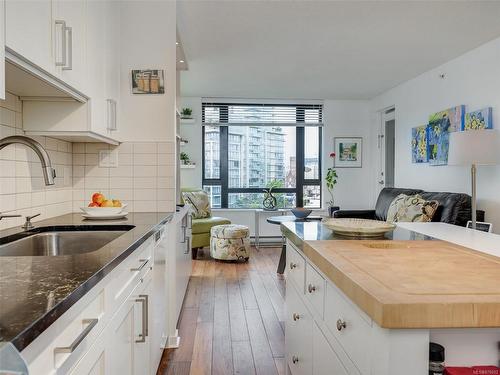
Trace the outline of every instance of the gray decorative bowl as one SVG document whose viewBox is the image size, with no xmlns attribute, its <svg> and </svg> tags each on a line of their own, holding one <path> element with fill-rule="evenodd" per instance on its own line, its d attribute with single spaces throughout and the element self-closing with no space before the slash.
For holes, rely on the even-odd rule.
<svg viewBox="0 0 500 375">
<path fill-rule="evenodd" d="M 297 218 L 300 219 L 304 219 L 308 217 L 311 213 L 312 211 L 311 209 L 307 209 L 298 207 L 297 208 L 291 209 L 292 214 Z"/>
</svg>

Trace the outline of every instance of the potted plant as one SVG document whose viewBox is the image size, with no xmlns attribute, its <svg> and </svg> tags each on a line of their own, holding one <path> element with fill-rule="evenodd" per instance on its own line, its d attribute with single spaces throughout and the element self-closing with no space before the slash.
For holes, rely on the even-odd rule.
<svg viewBox="0 0 500 375">
<path fill-rule="evenodd" d="M 333 217 L 334 212 L 340 209 L 339 206 L 335 206 L 334 197 L 334 188 L 337 183 L 338 179 L 337 171 L 333 167 L 329 167 L 327 171 L 326 178 L 325 177 L 326 185 L 327 189 L 330 194 L 331 199 L 327 202 L 328 206 L 328 212 L 330 217 Z M 336 156 L 335 152 L 330 153 L 330 158 L 334 159 Z"/>
<path fill-rule="evenodd" d="M 192 109 L 187 107 L 186 108 L 182 108 L 181 114 L 181 118 L 184 119 L 192 119 Z"/>
<path fill-rule="evenodd" d="M 191 163 L 189 155 L 185 152 L 181 152 L 180 155 L 180 159 L 183 165 L 190 165 Z"/>
</svg>

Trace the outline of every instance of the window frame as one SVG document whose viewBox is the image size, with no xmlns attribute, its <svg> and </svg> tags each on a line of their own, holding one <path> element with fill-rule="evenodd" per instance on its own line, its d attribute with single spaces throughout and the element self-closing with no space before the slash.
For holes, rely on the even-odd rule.
<svg viewBox="0 0 500 375">
<path fill-rule="evenodd" d="M 221 186 L 221 209 L 239 209 L 237 208 L 228 208 L 229 194 L 234 193 L 261 193 L 264 187 L 254 188 L 230 188 L 228 179 L 229 169 L 228 161 L 229 159 L 229 127 L 232 124 L 228 122 L 228 109 L 231 104 L 217 104 L 213 106 L 219 108 L 219 116 L 220 122 L 217 124 L 205 123 L 203 109 L 202 132 L 202 186 Z M 297 105 L 292 105 L 296 107 L 296 123 L 295 127 L 296 135 L 296 183 L 294 188 L 275 188 L 272 192 L 281 193 L 294 193 L 296 198 L 296 203 L 297 207 L 304 207 L 304 186 L 318 186 L 320 190 L 320 206 L 310 208 L 322 208 L 323 191 L 322 186 L 322 139 L 323 133 L 321 123 L 307 125 L 305 121 L 305 108 Z M 219 179 L 205 177 L 205 132 L 206 126 L 219 126 L 219 169 Z M 318 179 L 305 179 L 305 127 L 318 127 Z M 259 126 L 259 122 L 236 126 Z M 320 108 L 320 120 L 322 117 L 322 108 Z M 281 124 L 275 123 L 278 127 Z"/>
</svg>

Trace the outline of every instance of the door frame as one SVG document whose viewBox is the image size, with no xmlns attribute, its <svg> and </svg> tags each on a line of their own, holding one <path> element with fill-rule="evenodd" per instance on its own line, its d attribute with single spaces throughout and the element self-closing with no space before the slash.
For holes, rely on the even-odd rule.
<svg viewBox="0 0 500 375">
<path fill-rule="evenodd" d="M 376 133 L 376 151 L 377 155 L 376 157 L 375 182 L 375 196 L 378 197 L 379 193 L 385 186 L 385 161 L 386 156 L 385 147 L 385 122 L 392 120 L 396 120 L 395 115 L 396 110 L 395 105 L 391 105 L 382 109 L 378 111 L 378 117 Z"/>
</svg>

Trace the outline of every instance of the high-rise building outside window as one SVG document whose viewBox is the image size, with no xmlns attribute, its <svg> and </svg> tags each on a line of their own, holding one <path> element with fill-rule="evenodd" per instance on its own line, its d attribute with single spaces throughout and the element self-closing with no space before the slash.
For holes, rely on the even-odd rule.
<svg viewBox="0 0 500 375">
<path fill-rule="evenodd" d="M 273 187 L 280 208 L 291 208 L 297 206 L 317 208 L 321 207 L 321 146 L 322 106 L 318 104 L 291 105 L 203 103 L 203 145 L 205 158 L 203 164 L 203 186 L 210 196 L 212 208 L 262 208 L 263 189 Z"/>
</svg>

